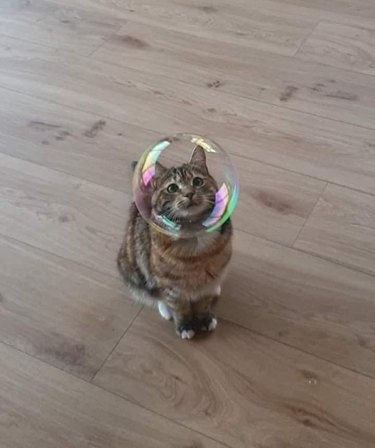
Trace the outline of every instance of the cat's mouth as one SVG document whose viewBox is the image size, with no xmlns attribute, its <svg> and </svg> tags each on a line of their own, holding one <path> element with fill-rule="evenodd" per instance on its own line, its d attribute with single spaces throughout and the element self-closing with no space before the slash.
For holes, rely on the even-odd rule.
<svg viewBox="0 0 375 448">
<path fill-rule="evenodd" d="M 191 209 L 194 207 L 197 207 L 202 204 L 200 200 L 199 202 L 193 199 L 185 198 L 185 200 L 181 201 L 180 205 L 179 205 L 178 209 L 184 210 Z"/>
<path fill-rule="evenodd" d="M 214 197 L 208 197 L 207 195 L 203 197 L 199 195 L 194 195 L 190 197 L 185 196 L 177 198 L 173 201 L 165 202 L 160 210 L 154 209 L 157 219 L 160 220 L 166 219 L 176 224 L 184 226 L 192 226 L 201 225 L 210 215 L 214 207 Z"/>
<path fill-rule="evenodd" d="M 187 200 L 182 203 L 170 214 L 169 219 L 177 223 L 184 224 L 191 224 L 200 222 L 206 218 L 211 213 L 212 207 L 204 201 Z"/>
</svg>

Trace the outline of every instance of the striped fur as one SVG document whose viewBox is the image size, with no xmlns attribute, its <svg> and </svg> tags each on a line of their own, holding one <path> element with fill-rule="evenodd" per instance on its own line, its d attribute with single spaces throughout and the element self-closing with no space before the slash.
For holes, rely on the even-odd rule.
<svg viewBox="0 0 375 448">
<path fill-rule="evenodd" d="M 232 226 L 229 219 L 218 231 L 197 237 L 174 239 L 158 231 L 144 220 L 134 203 L 131 206 L 125 237 L 118 258 L 119 269 L 133 298 L 141 303 L 155 306 L 162 301 L 164 313 L 168 310 L 173 317 L 177 333 L 184 338 L 191 338 L 198 331 L 207 331 L 215 329 L 216 323 L 211 310 L 220 293 L 220 285 L 231 257 Z M 162 168 L 155 186 L 153 208 L 163 207 L 163 200 L 170 203 L 171 199 L 165 193 L 165 186 L 178 180 L 182 195 L 186 184 L 191 186 L 191 178 L 198 173 L 204 178 L 205 189 L 201 189 L 203 197 L 211 194 L 210 184 L 216 191 L 216 185 L 210 177 L 201 152 L 195 158 L 201 162 L 201 166 L 194 166 L 194 154 L 190 164 L 168 170 Z M 172 210 L 173 216 L 184 221 L 178 211 Z M 175 204 L 180 203 L 183 199 L 176 193 Z M 199 206 L 194 208 L 199 213 L 203 213 L 204 208 Z M 204 197 L 196 200 L 197 205 L 205 202 Z"/>
</svg>

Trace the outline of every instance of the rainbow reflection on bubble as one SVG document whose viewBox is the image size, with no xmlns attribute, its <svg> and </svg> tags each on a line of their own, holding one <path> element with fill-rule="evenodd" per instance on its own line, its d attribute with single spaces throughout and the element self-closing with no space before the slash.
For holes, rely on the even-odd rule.
<svg viewBox="0 0 375 448">
<path fill-rule="evenodd" d="M 133 181 L 134 201 L 142 217 L 150 224 L 161 232 L 175 238 L 194 237 L 202 233 L 212 232 L 220 228 L 232 215 L 238 202 L 239 192 L 237 173 L 226 152 L 211 140 L 196 135 L 186 134 L 178 134 L 178 135 L 160 140 L 146 151 L 140 159 L 135 170 Z M 191 155 L 196 147 L 201 147 L 205 152 L 208 170 L 220 186 L 217 191 L 211 213 L 200 223 L 190 224 L 186 222 L 182 225 L 169 219 L 165 214 L 157 215 L 152 211 L 151 200 L 153 193 L 153 185 L 152 180 L 155 175 L 156 164 L 160 163 L 167 168 L 177 167 L 189 162 Z M 171 151 L 173 160 L 180 159 L 179 163 L 175 162 L 172 166 L 165 161 L 170 159 Z M 166 153 L 170 154 L 164 159 Z"/>
<path fill-rule="evenodd" d="M 231 195 L 226 184 L 222 184 L 222 185 L 216 193 L 215 198 L 215 204 L 213 210 L 210 215 L 202 224 L 209 231 L 213 231 L 217 229 L 223 223 L 228 220 L 234 211 L 238 201 L 239 192 L 236 184 Z"/>
<path fill-rule="evenodd" d="M 146 156 L 142 168 L 142 181 L 145 187 L 147 187 L 151 181 L 155 174 L 155 166 L 158 159 L 163 151 L 170 145 L 171 141 L 167 139 L 159 141 Z"/>
</svg>

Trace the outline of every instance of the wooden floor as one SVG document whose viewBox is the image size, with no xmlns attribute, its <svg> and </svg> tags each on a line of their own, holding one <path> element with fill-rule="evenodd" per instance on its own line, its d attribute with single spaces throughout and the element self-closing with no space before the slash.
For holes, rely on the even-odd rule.
<svg viewBox="0 0 375 448">
<path fill-rule="evenodd" d="M 0 448 L 375 448 L 375 1 L 369 0 L 1 0 L 0 11 Z M 153 140 L 178 131 L 202 133 L 215 139 L 229 151 L 241 177 L 241 199 L 234 219 L 236 228 L 234 259 L 219 308 L 220 324 L 214 335 L 184 343 L 155 312 L 132 305 L 116 272 L 115 261 L 131 198 L 129 165 Z"/>
</svg>

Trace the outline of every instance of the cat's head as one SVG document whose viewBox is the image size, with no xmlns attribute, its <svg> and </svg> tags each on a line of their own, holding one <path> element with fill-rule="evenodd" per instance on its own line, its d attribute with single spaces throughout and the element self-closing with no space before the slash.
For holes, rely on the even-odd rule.
<svg viewBox="0 0 375 448">
<path fill-rule="evenodd" d="M 152 213 L 158 216 L 164 216 L 172 221 L 183 225 L 196 224 L 201 222 L 210 215 L 215 203 L 215 194 L 217 191 L 217 183 L 208 171 L 205 152 L 201 147 L 197 146 L 192 155 L 190 162 L 176 167 L 166 168 L 159 163 L 156 164 L 151 203 L 152 207 Z"/>
</svg>

